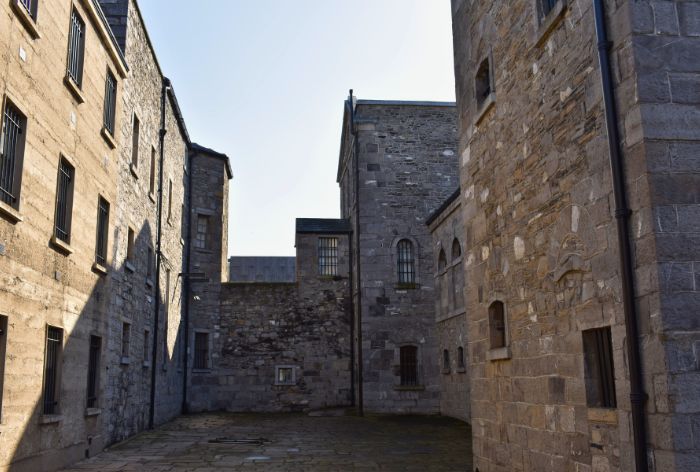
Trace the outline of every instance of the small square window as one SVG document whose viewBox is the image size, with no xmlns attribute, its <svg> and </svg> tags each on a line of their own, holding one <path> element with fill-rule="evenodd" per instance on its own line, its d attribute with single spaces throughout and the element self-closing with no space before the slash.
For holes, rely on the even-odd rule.
<svg viewBox="0 0 700 472">
<path fill-rule="evenodd" d="M 275 385 L 295 385 L 296 383 L 295 366 L 275 366 Z"/>
</svg>

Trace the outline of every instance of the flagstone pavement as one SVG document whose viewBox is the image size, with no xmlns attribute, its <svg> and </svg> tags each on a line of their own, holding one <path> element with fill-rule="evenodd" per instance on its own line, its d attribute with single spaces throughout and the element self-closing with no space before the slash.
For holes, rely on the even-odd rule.
<svg viewBox="0 0 700 472">
<path fill-rule="evenodd" d="M 368 416 L 312 417 L 300 414 L 222 414 L 185 415 L 154 430 L 140 434 L 66 470 L 72 472 L 100 471 L 162 472 L 271 471 L 420 471 L 471 471 L 471 431 L 466 423 L 444 417 L 396 416 Z"/>
</svg>

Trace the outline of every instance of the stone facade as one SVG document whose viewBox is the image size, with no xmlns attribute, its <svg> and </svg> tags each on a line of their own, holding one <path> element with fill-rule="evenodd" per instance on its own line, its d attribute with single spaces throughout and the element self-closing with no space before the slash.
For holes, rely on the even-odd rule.
<svg viewBox="0 0 700 472">
<path fill-rule="evenodd" d="M 289 282 L 291 283 L 296 281 L 296 257 L 235 256 L 229 258 L 229 281 L 234 282 Z"/>
<path fill-rule="evenodd" d="M 438 364 L 441 368 L 440 409 L 441 414 L 469 421 L 469 378 L 467 372 L 467 321 L 464 302 L 464 260 L 462 256 L 464 244 L 464 225 L 462 217 L 460 190 L 458 189 L 426 222 L 431 232 L 433 241 L 432 250 L 434 260 L 436 297 L 435 304 L 435 326 Z"/>
<path fill-rule="evenodd" d="M 532 470 L 625 471 L 634 469 L 626 327 L 622 300 L 619 252 L 592 1 L 560 0 L 546 16 L 538 1 L 452 1 L 456 84 L 459 107 L 462 208 L 465 230 L 466 295 L 473 436 L 476 471 Z M 687 471 L 700 469 L 698 445 L 689 440 L 698 433 L 698 383 L 697 286 L 698 208 L 698 125 L 700 118 L 697 93 L 699 4 L 695 2 L 605 1 L 628 199 L 630 204 L 635 288 L 643 372 L 649 465 L 656 471 Z M 586 333 L 609 327 L 611 333 L 614 394 L 603 409 L 595 400 L 596 385 L 588 373 Z M 498 332 L 498 302 L 504 303 L 506 347 L 501 348 Z"/>
<path fill-rule="evenodd" d="M 361 407 L 372 412 L 413 413 L 437 413 L 439 409 L 440 374 L 434 332 L 435 304 L 432 241 L 424 220 L 458 187 L 458 169 L 456 151 L 456 116 L 454 104 L 423 102 L 396 102 L 357 100 L 346 101 L 338 174 L 341 193 L 341 216 L 350 219 L 355 236 L 352 257 L 354 279 L 355 349 L 356 394 Z M 399 243 L 410 250 L 408 265 L 402 266 L 413 274 L 399 279 Z M 412 378 L 402 380 L 401 350 L 411 357 L 405 364 L 416 364 Z"/>
</svg>

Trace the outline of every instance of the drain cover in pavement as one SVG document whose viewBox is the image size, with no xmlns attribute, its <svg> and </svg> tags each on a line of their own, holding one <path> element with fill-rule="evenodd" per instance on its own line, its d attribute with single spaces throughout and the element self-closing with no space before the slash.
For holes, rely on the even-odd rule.
<svg viewBox="0 0 700 472">
<path fill-rule="evenodd" d="M 220 438 L 210 439 L 208 443 L 227 444 L 242 445 L 261 446 L 265 443 L 270 441 L 262 438 L 253 439 L 245 438 L 218 437 Z"/>
</svg>

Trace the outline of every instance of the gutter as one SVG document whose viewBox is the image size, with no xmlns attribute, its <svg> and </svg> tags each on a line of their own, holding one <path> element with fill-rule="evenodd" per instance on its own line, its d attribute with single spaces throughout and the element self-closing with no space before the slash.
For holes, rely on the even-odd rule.
<svg viewBox="0 0 700 472">
<path fill-rule="evenodd" d="M 156 241 L 156 262 L 155 283 L 156 291 L 155 296 L 152 355 L 151 370 L 150 406 L 149 411 L 149 429 L 153 429 L 155 421 L 155 405 L 156 383 L 157 378 L 156 373 L 158 345 L 159 318 L 160 306 L 161 305 L 160 274 L 162 255 L 161 245 L 162 239 L 162 216 L 163 194 L 163 175 L 164 153 L 164 142 L 167 131 L 165 126 L 166 102 L 166 97 L 171 86 L 170 79 L 163 77 L 161 96 L 161 128 L 159 134 L 159 144 L 160 148 L 159 163 L 158 186 L 157 224 Z"/>
<path fill-rule="evenodd" d="M 638 316 L 635 300 L 634 273 L 629 224 L 631 213 L 627 203 L 624 168 L 622 158 L 618 119 L 609 53 L 611 46 L 607 36 L 605 13 L 605 6 L 602 0 L 594 0 L 595 27 L 598 41 L 597 45 L 600 64 L 611 170 L 617 227 L 624 312 L 625 318 L 630 384 L 630 394 L 635 463 L 635 471 L 640 472 L 649 471 L 646 435 L 646 420 L 644 411 L 646 396 L 643 388 L 638 326 Z"/>
</svg>

